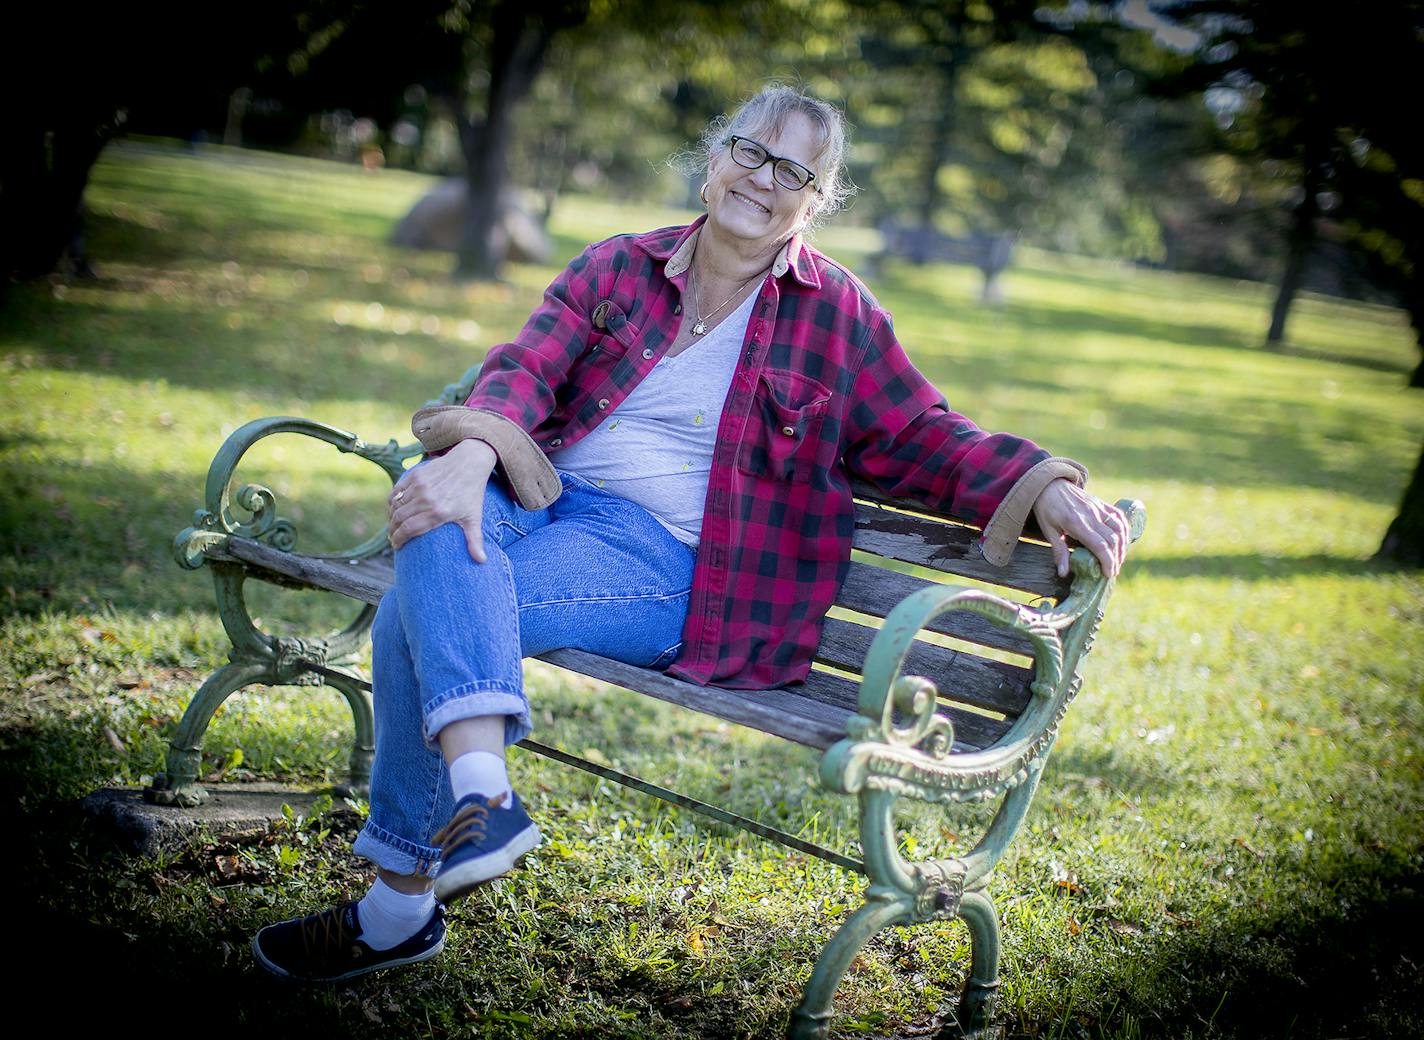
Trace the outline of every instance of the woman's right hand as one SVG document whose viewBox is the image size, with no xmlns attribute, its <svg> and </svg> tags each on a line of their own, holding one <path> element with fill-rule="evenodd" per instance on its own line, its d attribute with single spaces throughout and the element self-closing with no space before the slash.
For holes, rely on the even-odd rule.
<svg viewBox="0 0 1424 1040">
<path fill-rule="evenodd" d="M 484 441 L 470 439 L 459 442 L 445 454 L 407 471 L 396 483 L 388 500 L 389 539 L 393 548 L 398 549 L 411 539 L 446 523 L 457 523 L 463 529 L 471 558 L 480 564 L 486 560 L 482 536 L 483 503 L 488 480 L 497 462 L 495 451 Z"/>
</svg>

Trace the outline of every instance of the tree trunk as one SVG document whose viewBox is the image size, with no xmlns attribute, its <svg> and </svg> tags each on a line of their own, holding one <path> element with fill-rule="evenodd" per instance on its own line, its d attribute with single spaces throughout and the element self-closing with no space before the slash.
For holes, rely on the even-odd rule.
<svg viewBox="0 0 1424 1040">
<path fill-rule="evenodd" d="M 1291 228 L 1288 237 L 1286 262 L 1274 306 L 1265 345 L 1268 349 L 1279 350 L 1284 337 L 1285 326 L 1290 308 L 1302 282 L 1309 256 L 1316 240 L 1316 219 L 1319 211 L 1317 198 L 1321 187 L 1320 166 L 1308 157 L 1302 179 L 1303 197 L 1295 209 Z"/>
<path fill-rule="evenodd" d="M 955 117 L 954 92 L 958 69 L 956 63 L 950 62 L 941 67 L 942 80 L 938 94 L 939 107 L 930 135 L 924 168 L 921 172 L 921 187 L 918 217 L 919 226 L 926 229 L 933 227 L 935 217 L 940 207 L 942 194 L 938 175 L 941 168 L 948 158 Z"/>
<path fill-rule="evenodd" d="M 26 120 L 26 125 L 12 130 L 9 147 L 1 149 L 0 172 L 0 278 L 32 278 L 49 274 L 69 249 L 78 252 L 82 222 L 82 201 L 88 177 L 113 128 L 98 121 L 90 123 L 75 119 L 53 126 Z M 75 256 L 79 267 L 84 270 L 83 256 Z"/>
<path fill-rule="evenodd" d="M 1412 272 L 1407 279 L 1404 294 L 1404 303 L 1416 335 L 1416 345 L 1421 353 L 1421 360 L 1412 373 L 1409 386 L 1416 388 L 1424 388 L 1424 249 L 1419 259 L 1415 260 Z"/>
<path fill-rule="evenodd" d="M 1401 502 L 1399 513 L 1389 526 L 1375 559 L 1389 561 L 1415 568 L 1424 567 L 1424 449 Z"/>
<path fill-rule="evenodd" d="M 488 104 L 484 120 L 478 124 L 466 116 L 460 120 L 460 135 L 466 162 L 467 201 L 455 274 L 457 278 L 488 280 L 499 277 L 504 249 L 497 236 L 499 201 L 505 186 L 508 150 L 513 128 L 513 114 L 518 103 L 527 95 L 543 62 L 556 25 L 516 2 L 500 3 L 493 15 Z"/>
</svg>

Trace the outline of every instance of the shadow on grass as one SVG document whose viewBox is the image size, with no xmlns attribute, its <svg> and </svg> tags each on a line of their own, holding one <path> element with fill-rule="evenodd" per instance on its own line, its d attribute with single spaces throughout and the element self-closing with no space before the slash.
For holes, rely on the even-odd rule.
<svg viewBox="0 0 1424 1040">
<path fill-rule="evenodd" d="M 442 961 L 327 987 L 301 986 L 270 978 L 254 966 L 249 952 L 252 930 L 292 899 L 277 889 L 310 881 L 273 879 L 273 888 L 225 890 L 212 880 L 190 886 L 196 902 L 189 911 L 163 894 L 179 874 L 213 875 L 210 851 L 189 849 L 170 867 L 120 856 L 68 806 L 41 805 L 24 814 L 9 805 L 0 816 L 13 844 L 0 873 L 17 909 L 10 923 L 25 940 L 25 956 L 6 969 L 15 992 L 58 1002 L 66 1025 L 100 1024 L 129 1009 L 176 1020 L 275 1029 L 280 1036 L 311 1028 L 354 1036 L 445 1035 L 452 1024 L 467 1030 L 478 966 Z M 1004 1040 L 1065 1036 L 1324 1040 L 1343 1037 L 1398 1038 L 1417 1036 L 1424 985 L 1418 970 L 1424 924 L 1424 880 L 1406 855 L 1360 855 L 1324 865 L 1314 872 L 1319 897 L 1255 916 L 1248 926 L 1207 921 L 1124 940 L 1137 948 L 1102 977 L 1102 1011 L 1064 1012 L 1062 1021 L 1004 1020 Z M 525 937 L 534 962 L 556 962 L 568 990 L 602 993 L 614 1007 L 665 1006 L 669 999 L 667 974 L 616 973 L 567 947 L 566 921 Z M 693 986 L 683 996 L 690 1037 L 714 1021 L 739 1033 L 747 1024 L 727 1019 L 722 1000 Z M 506 992 L 473 998 L 489 1015 L 522 1011 L 522 997 Z M 881 1037 L 925 1036 L 923 1024 L 885 1022 Z M 600 1035 L 649 1037 L 649 1024 L 635 1019 Z M 366 874 L 354 865 L 337 869 L 336 884 L 360 887 Z M 625 923 L 616 916 L 590 925 L 617 942 Z M 901 985 L 914 985 L 912 968 L 896 966 Z M 296 897 L 319 905 L 329 897 L 321 890 Z M 524 1025 L 518 1035 L 557 1035 Z M 1005 964 L 1007 973 L 1032 970 L 1031 964 Z M 483 909 L 456 925 L 478 926 Z M 780 1021 L 752 1035 L 779 1035 Z"/>
<path fill-rule="evenodd" d="M 1288 344 L 1274 352 L 1282 355 L 1365 369 L 1371 371 L 1394 374 L 1407 378 L 1413 369 L 1410 365 L 1388 359 L 1355 354 L 1345 354 L 1313 349 L 1296 345 Z M 1264 348 L 1260 348 L 1265 352 L 1269 352 Z"/>
<path fill-rule="evenodd" d="M 984 324 L 1013 319 L 1015 324 L 1049 338 L 1063 334 L 1121 336 L 1136 340 L 1193 347 L 1222 348 L 1267 356 L 1288 356 L 1386 373 L 1408 374 L 1412 369 L 1408 360 L 1383 358 L 1364 353 L 1339 353 L 1289 343 L 1274 351 L 1263 346 L 1264 308 L 1261 329 L 1179 321 L 1152 320 L 1140 314 L 1108 314 L 1078 307 L 1026 301 L 1018 297 L 991 308 L 978 307 L 965 311 L 961 299 L 936 296 L 934 310 L 958 310 L 969 324 Z M 1207 299 L 1240 305 L 1244 302 L 1236 282 L 1232 291 L 1190 284 L 1191 275 L 1179 275 L 1183 282 L 1179 285 L 1130 283 L 1133 296 L 1179 301 L 1183 285 Z M 1075 270 L 1067 263 L 1053 268 L 1054 282 L 1074 285 L 1086 291 L 1118 296 L 1126 290 L 1122 278 Z M 918 292 L 892 265 L 888 277 L 877 278 L 877 286 L 912 297 Z M 1270 287 L 1254 282 L 1251 287 L 1262 292 L 1262 308 Z M 1379 320 L 1380 327 L 1395 330 L 1396 325 Z M 1346 306 L 1350 301 L 1340 300 L 1331 302 Z"/>
<path fill-rule="evenodd" d="M 1132 560 L 1127 569 L 1127 574 L 1167 578 L 1228 578 L 1252 581 L 1268 581 L 1305 576 L 1374 576 L 1391 570 L 1391 566 L 1366 559 L 1317 555 L 1294 557 L 1244 553 L 1240 554 L 1209 554 L 1169 557 L 1147 557 Z"/>
<path fill-rule="evenodd" d="M 202 476 L 164 471 L 144 473 L 108 461 L 100 466 L 51 459 L 7 463 L 7 486 L 0 494 L 0 535 L 7 550 L 0 558 L 0 575 L 8 589 L 7 611 L 13 615 L 32 615 L 42 611 L 83 612 L 112 607 L 131 613 L 169 615 L 186 610 L 215 608 L 209 574 L 182 570 L 172 558 L 173 539 L 203 503 Z M 339 479 L 315 482 L 291 496 L 277 495 L 278 514 L 295 519 L 301 549 L 337 552 L 376 532 L 385 518 L 382 507 L 387 478 L 370 463 L 342 463 Z M 281 468 L 264 473 L 257 461 L 238 470 L 238 483 L 251 479 L 280 489 Z M 355 607 L 330 597 L 333 608 L 312 619 L 322 624 L 344 624 Z M 323 593 L 300 593 L 301 597 L 329 597 Z M 267 588 L 260 582 L 249 582 L 249 588 Z M 355 522 L 365 523 L 365 529 L 352 530 Z M 323 444 L 315 449 L 335 452 Z"/>
<path fill-rule="evenodd" d="M 17 901 L 13 924 L 26 938 L 24 954 L 5 968 L 10 991 L 45 1009 L 53 1026 L 66 1035 L 93 1026 L 112 1032 L 116 1018 L 182 1023 L 187 1028 L 226 1034 L 234 1028 L 271 1030 L 273 1036 L 293 1036 L 312 1029 L 315 1035 L 390 1036 L 350 987 L 300 987 L 266 975 L 253 965 L 245 921 L 222 913 L 222 889 L 210 889 L 205 905 L 160 921 L 141 907 L 168 884 L 162 872 L 112 852 L 88 827 L 74 808 L 64 806 L 17 817 L 7 812 L 2 819 L 20 851 L 7 859 L 0 876 Z"/>
<path fill-rule="evenodd" d="M 35 353 L 53 368 L 95 372 L 135 381 L 156 380 L 193 389 L 290 401 L 293 397 L 326 402 L 364 398 L 384 401 L 414 411 L 482 358 L 484 350 L 471 344 L 453 345 L 443 338 L 334 324 L 330 317 L 299 305 L 277 308 L 264 304 L 223 306 L 199 301 L 136 312 L 121 306 L 132 293 L 111 283 L 93 287 L 101 294 L 111 294 L 114 302 L 69 300 L 62 305 L 69 316 L 57 327 L 47 288 L 24 286 L 17 288 L 0 326 L 0 337 L 19 343 L 44 343 Z M 380 285 L 359 296 L 369 303 L 389 302 L 397 291 Z M 347 427 L 361 424 L 361 415 L 313 415 Z M 402 431 L 356 431 L 370 438 Z M 219 416 L 240 423 L 258 414 Z"/>
<path fill-rule="evenodd" d="M 1424 953 L 1424 877 L 1406 856 L 1341 859 L 1317 875 L 1317 893 L 1331 893 L 1298 906 L 1279 906 L 1247 927 L 1204 921 L 1144 945 L 1142 956 L 1130 959 L 1130 974 L 1107 980 L 1103 1001 L 1112 1010 L 1081 1036 L 1179 1037 L 1184 1035 L 1262 1040 L 1338 1040 L 1342 1038 L 1413 1038 L 1424 1024 L 1424 977 L 1417 966 Z M 1020 1023 L 1011 1037 L 1043 1036 L 1034 1024 Z"/>
<path fill-rule="evenodd" d="M 1076 742 L 1056 748 L 1045 767 L 1045 784 L 1050 786 L 1077 783 L 1093 788 L 1102 788 L 1116 796 L 1126 796 L 1135 801 L 1164 795 L 1180 783 L 1181 779 L 1162 770 L 1148 770 L 1143 762 L 1127 762 L 1111 748 L 1096 747 Z"/>
</svg>

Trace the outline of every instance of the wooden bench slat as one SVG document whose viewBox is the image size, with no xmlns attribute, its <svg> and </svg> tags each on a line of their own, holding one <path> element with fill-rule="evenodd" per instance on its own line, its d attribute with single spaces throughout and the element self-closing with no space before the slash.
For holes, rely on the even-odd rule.
<svg viewBox="0 0 1424 1040">
<path fill-rule="evenodd" d="M 858 685 L 853 679 L 814 670 L 804 683 L 778 690 L 740 691 L 690 684 L 655 671 L 617 662 L 579 650 L 558 650 L 540 656 L 540 660 L 650 696 L 807 746 L 823 750 L 846 736 L 845 722 L 857 709 Z M 1010 723 L 946 706 L 942 711 L 955 726 L 956 750 L 977 750 L 1000 738 L 1009 728 Z"/>
<path fill-rule="evenodd" d="M 851 563 L 847 579 L 837 602 L 840 606 L 883 619 L 905 596 L 940 583 L 884 569 L 856 561 Z M 998 627 L 980 616 L 963 611 L 953 611 L 932 621 L 927 627 L 931 631 L 985 646 L 1031 656 L 1031 645 L 1027 638 L 1015 632 Z"/>
<path fill-rule="evenodd" d="M 1058 576 L 1050 547 L 1021 541 L 1008 565 L 998 567 L 985 560 L 975 546 L 980 534 L 974 529 L 923 516 L 893 511 L 862 502 L 856 502 L 854 548 L 877 555 L 1059 600 L 1067 593 L 1068 581 Z"/>
<path fill-rule="evenodd" d="M 394 569 L 389 554 L 354 562 L 343 559 L 317 557 L 285 552 L 251 539 L 233 537 L 228 540 L 225 551 L 210 553 L 210 559 L 249 564 L 291 579 L 299 584 L 340 593 L 356 600 L 375 605 L 394 583 Z"/>
<path fill-rule="evenodd" d="M 1032 669 L 980 658 L 969 652 L 917 641 L 909 651 L 902 673 L 922 675 L 941 685 L 945 676 L 952 676 L 951 683 L 940 687 L 940 699 L 956 701 L 1018 717 L 1031 698 Z M 842 619 L 827 618 L 816 660 L 859 674 L 871 643 L 879 630 Z"/>
<path fill-rule="evenodd" d="M 607 682 L 813 748 L 825 749 L 845 736 L 845 723 L 855 706 L 852 696 L 850 709 L 834 702 L 842 698 L 817 699 L 798 695 L 800 688 L 763 691 L 737 691 L 694 685 L 658 672 L 618 662 L 579 650 L 563 649 L 541 655 L 540 660 Z"/>
<path fill-rule="evenodd" d="M 557 650 L 540 659 L 583 674 L 822 750 L 844 737 L 846 719 L 857 709 L 857 680 L 815 670 L 803 685 L 767 691 L 735 691 L 686 683 L 663 674 L 575 650 Z M 306 556 L 281 551 L 251 539 L 231 538 L 224 552 L 213 554 L 213 558 L 251 565 L 305 586 L 336 591 L 368 604 L 377 604 L 394 580 L 390 554 L 361 561 Z M 956 725 L 957 749 L 976 749 L 990 744 L 1006 731 L 1010 723 L 947 706 L 942 711 Z M 863 569 L 921 587 L 929 582 L 855 563 L 851 570 Z M 966 614 L 950 615 L 980 621 Z"/>
</svg>

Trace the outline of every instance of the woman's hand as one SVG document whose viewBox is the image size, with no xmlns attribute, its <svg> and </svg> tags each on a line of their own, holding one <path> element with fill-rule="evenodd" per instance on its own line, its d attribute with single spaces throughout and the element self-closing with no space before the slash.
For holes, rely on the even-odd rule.
<svg viewBox="0 0 1424 1040">
<path fill-rule="evenodd" d="M 1049 483 L 1035 500 L 1033 511 L 1043 535 L 1051 545 L 1059 576 L 1067 576 L 1069 568 L 1069 537 L 1088 549 L 1098 560 L 1105 574 L 1111 578 L 1119 572 L 1131 539 L 1127 520 L 1122 511 L 1092 496 L 1070 481 L 1060 478 Z"/>
<path fill-rule="evenodd" d="M 471 558 L 480 564 L 486 560 L 482 537 L 483 501 L 488 480 L 497 462 L 495 451 L 484 441 L 470 439 L 461 441 L 444 454 L 406 472 L 395 485 L 388 501 L 390 543 L 397 550 L 411 539 L 449 522 L 458 523 L 464 531 Z"/>
</svg>

